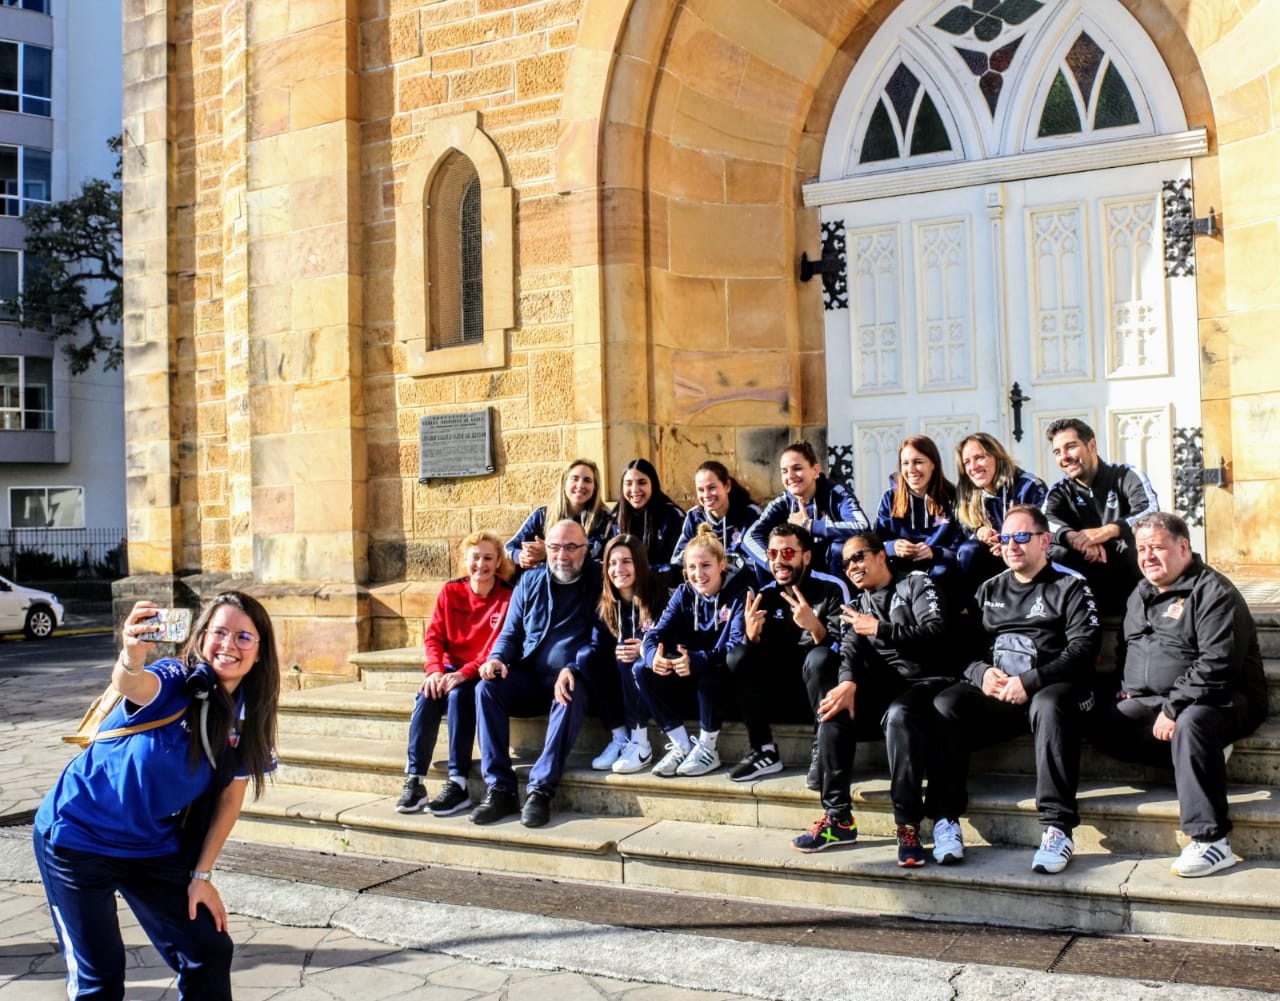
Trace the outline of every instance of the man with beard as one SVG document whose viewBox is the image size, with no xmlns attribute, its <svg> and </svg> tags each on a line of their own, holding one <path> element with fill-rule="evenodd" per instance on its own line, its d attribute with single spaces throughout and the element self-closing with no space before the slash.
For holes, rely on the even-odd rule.
<svg viewBox="0 0 1280 1001">
<path fill-rule="evenodd" d="M 1254 618 L 1236 587 L 1191 551 L 1187 524 L 1176 515 L 1159 512 L 1143 516 L 1133 525 L 1139 564 L 1144 577 L 1129 599 L 1117 653 L 1123 687 L 1115 700 L 1104 701 L 1095 717 L 1093 744 L 1120 759 L 1173 769 L 1179 804 L 1181 830 L 1191 839 L 1171 868 L 1175 876 L 1200 877 L 1228 868 L 1238 861 L 1230 846 L 1225 757 L 1232 743 L 1257 729 L 1267 714 L 1267 686 Z"/>
<path fill-rule="evenodd" d="M 883 541 L 873 531 L 858 532 L 845 543 L 843 557 L 847 576 L 858 592 L 842 614 L 846 629 L 837 684 L 820 701 L 818 744 L 821 763 L 823 817 L 792 843 L 797 850 L 810 853 L 856 840 L 850 789 L 851 772 L 858 740 L 885 738 L 887 747 L 891 794 L 897 830 L 899 867 L 924 866 L 926 857 L 918 835 L 924 816 L 943 818 L 954 812 L 944 798 L 953 788 L 940 753 L 933 699 L 959 675 L 955 637 L 948 635 L 945 601 L 926 572 L 890 568 Z M 934 857 L 940 863 L 957 862 L 964 856 L 957 825 L 941 819 L 934 827 Z M 927 772 L 929 800 L 922 795 Z"/>
<path fill-rule="evenodd" d="M 1049 562 L 1050 532 L 1043 512 L 1027 504 L 1009 508 L 999 538 L 1008 570 L 982 583 L 977 594 L 985 643 L 984 656 L 971 662 L 965 672 L 966 680 L 944 690 L 935 699 L 948 768 L 953 769 L 946 819 L 957 822 L 967 803 L 966 783 L 970 751 L 1004 741 L 1031 730 L 1035 746 L 1037 810 L 1044 831 L 1031 868 L 1038 873 L 1061 873 L 1075 852 L 1072 832 L 1079 820 L 1077 801 L 1080 747 L 1085 713 L 1091 708 L 1093 671 L 1102 640 L 1094 598 L 1083 576 Z"/>
<path fill-rule="evenodd" d="M 765 552 L 773 579 L 756 594 L 749 591 L 742 615 L 745 641 L 729 652 L 727 662 L 751 750 L 728 774 L 733 781 L 747 781 L 780 771 L 784 767 L 772 733 L 770 722 L 814 721 L 818 701 L 832 685 L 839 660 L 837 650 L 841 633 L 840 612 L 849 595 L 842 581 L 811 567 L 814 540 L 803 526 L 783 522 L 770 531 Z"/>
<path fill-rule="evenodd" d="M 1159 510 L 1156 495 L 1146 474 L 1128 464 L 1103 462 L 1099 456 L 1094 430 L 1079 419 L 1062 419 L 1051 422 L 1046 431 L 1055 459 L 1065 476 L 1050 489 L 1043 506 L 1054 540 L 1065 551 L 1054 557 L 1086 577 L 1104 614 L 1122 614 L 1128 596 L 1141 576 L 1138 568 L 1132 526 L 1141 515 Z"/>
<path fill-rule="evenodd" d="M 552 526 L 545 538 L 546 562 L 527 569 L 518 581 L 504 626 L 487 661 L 480 668 L 481 679 L 476 693 L 482 769 L 488 792 L 469 818 L 475 824 L 491 824 L 519 810 L 516 776 L 510 758 L 510 717 L 532 717 L 550 709 L 545 746 L 530 772 L 521 821 L 527 827 L 543 827 L 550 819 L 550 802 L 585 715 L 588 700 L 573 666 L 579 649 L 589 642 L 601 585 L 599 569 L 588 557 L 588 536 L 580 523 L 568 518 Z"/>
</svg>

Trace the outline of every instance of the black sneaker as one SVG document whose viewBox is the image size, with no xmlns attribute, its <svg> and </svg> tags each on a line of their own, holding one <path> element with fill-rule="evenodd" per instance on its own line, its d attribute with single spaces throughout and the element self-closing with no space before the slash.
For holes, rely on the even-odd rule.
<svg viewBox="0 0 1280 1001">
<path fill-rule="evenodd" d="M 530 828 L 542 827 L 549 823 L 551 795 L 539 788 L 532 788 L 528 790 L 525 803 L 521 812 L 521 822 L 523 826 Z"/>
<path fill-rule="evenodd" d="M 736 782 L 748 781 L 762 776 L 779 772 L 783 769 L 783 763 L 776 749 L 770 748 L 753 749 L 729 772 L 729 778 Z"/>
<path fill-rule="evenodd" d="M 452 780 L 445 782 L 439 794 L 428 802 L 426 807 L 434 816 L 448 816 L 469 808 L 473 805 L 470 796 L 465 788 Z"/>
<path fill-rule="evenodd" d="M 427 793 L 424 785 L 420 779 L 414 776 L 409 776 L 404 783 L 401 795 L 395 805 L 396 812 L 405 814 L 417 812 L 421 810 L 427 799 Z"/>
<path fill-rule="evenodd" d="M 926 854 L 920 842 L 918 825 L 898 825 L 896 832 L 898 851 L 898 859 L 897 863 L 899 867 L 920 867 L 926 865 Z"/>
<path fill-rule="evenodd" d="M 812 746 L 810 763 L 806 779 L 806 788 L 812 791 L 821 791 L 822 786 L 821 777 L 821 769 L 818 744 L 815 736 Z"/>
<path fill-rule="evenodd" d="M 495 787 L 490 787 L 482 801 L 471 814 L 469 819 L 473 823 L 481 825 L 494 823 L 520 811 L 519 799 L 515 792 Z"/>
</svg>

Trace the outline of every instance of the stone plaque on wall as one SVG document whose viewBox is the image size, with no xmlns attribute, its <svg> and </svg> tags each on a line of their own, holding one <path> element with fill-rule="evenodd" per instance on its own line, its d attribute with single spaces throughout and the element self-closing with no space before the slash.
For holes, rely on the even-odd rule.
<svg viewBox="0 0 1280 1001">
<path fill-rule="evenodd" d="M 431 479 L 483 475 L 494 471 L 490 413 L 491 407 L 477 411 L 464 413 L 427 415 L 420 418 L 419 428 L 420 461 L 419 480 L 424 483 Z"/>
</svg>

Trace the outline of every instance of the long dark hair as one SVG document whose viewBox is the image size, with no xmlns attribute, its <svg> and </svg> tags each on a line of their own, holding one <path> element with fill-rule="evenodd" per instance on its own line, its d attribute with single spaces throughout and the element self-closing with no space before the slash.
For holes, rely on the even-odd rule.
<svg viewBox="0 0 1280 1001">
<path fill-rule="evenodd" d="M 698 466 L 695 472 L 695 480 L 698 472 L 709 472 L 727 487 L 728 507 L 727 511 L 739 511 L 750 507 L 754 502 L 750 494 L 736 479 L 732 477 L 724 464 L 716 460 L 706 460 Z"/>
<path fill-rule="evenodd" d="M 238 689 L 244 696 L 245 718 L 238 745 L 243 769 L 252 779 L 255 799 L 261 795 L 267 773 L 273 769 L 280 681 L 279 663 L 273 626 L 267 611 L 257 599 L 238 591 L 219 593 L 202 612 L 181 652 L 181 659 L 189 674 L 194 674 L 204 664 L 200 648 L 212 617 L 219 607 L 229 605 L 250 617 L 259 638 L 257 660 L 241 680 Z M 210 747 L 220 749 L 227 746 L 235 715 L 235 702 L 214 682 L 209 690 L 208 735 Z M 189 760 L 193 764 L 205 755 L 199 722 L 192 720 Z"/>
<path fill-rule="evenodd" d="M 898 448 L 899 469 L 891 509 L 891 517 L 902 517 L 906 515 L 910 501 L 910 490 L 900 469 L 902 451 L 909 447 L 922 454 L 933 463 L 933 470 L 925 489 L 926 508 L 930 516 L 949 515 L 955 502 L 955 487 L 944 475 L 939 451 L 932 438 L 922 435 L 911 435 L 904 439 Z"/>
<path fill-rule="evenodd" d="M 634 469 L 649 479 L 652 492 L 644 511 L 656 512 L 673 503 L 662 489 L 657 471 L 649 460 L 637 457 L 627 464 L 620 479 L 619 503 L 615 513 L 619 533 L 637 535 L 642 539 L 647 553 L 656 540 L 657 517 L 644 517 L 641 509 L 634 508 L 626 499 L 621 487 L 627 473 Z"/>
<path fill-rule="evenodd" d="M 635 570 L 632 604 L 652 622 L 656 621 L 669 600 L 669 590 L 652 571 L 648 561 L 645 547 L 637 535 L 621 534 L 610 539 L 604 549 L 602 559 L 604 578 L 598 609 L 599 617 L 614 636 L 619 638 L 621 630 L 621 609 L 625 601 L 608 576 L 608 560 L 613 551 L 619 548 L 627 548 L 632 558 Z"/>
</svg>

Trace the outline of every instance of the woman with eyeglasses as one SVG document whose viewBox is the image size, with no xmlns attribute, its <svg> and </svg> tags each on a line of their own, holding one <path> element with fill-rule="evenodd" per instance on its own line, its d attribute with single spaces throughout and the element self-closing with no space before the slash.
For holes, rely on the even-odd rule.
<svg viewBox="0 0 1280 1001">
<path fill-rule="evenodd" d="M 745 548 L 748 531 L 760 516 L 760 508 L 753 501 L 749 493 L 733 478 L 723 464 L 715 460 L 706 460 L 696 469 L 694 477 L 696 503 L 687 513 L 671 561 L 678 582 L 684 549 L 697 533 L 701 524 L 708 524 L 719 539 L 730 561 L 740 566 L 745 565 L 751 560 Z"/>
<path fill-rule="evenodd" d="M 176 973 L 180 998 L 229 999 L 232 951 L 225 908 L 211 877 L 215 862 L 239 815 L 250 781 L 257 797 L 276 764 L 274 750 L 280 674 L 272 625 L 264 606 L 247 594 L 230 590 L 213 598 L 177 657 L 165 657 L 147 665 L 159 605 L 139 600 L 122 623 L 123 647 L 112 669 L 111 682 L 123 697 L 106 717 L 94 741 L 69 763 L 37 812 L 33 835 L 35 855 L 66 962 L 68 997 L 123 997 L 127 956 L 119 932 L 116 893 L 123 897 L 152 943 Z M 109 731 L 136 727 L 138 732 L 113 736 Z"/>
<path fill-rule="evenodd" d="M 992 435 L 977 431 L 963 439 L 958 445 L 957 454 L 960 472 L 956 486 L 955 517 L 966 537 L 957 550 L 957 559 L 972 588 L 1005 569 L 998 535 L 1007 511 L 1015 505 L 1042 506 L 1049 489 L 1041 479 L 1017 466 L 1005 448 Z"/>
<path fill-rule="evenodd" d="M 643 657 L 634 664 L 633 673 L 645 706 L 667 736 L 666 752 L 651 771 L 660 777 L 704 775 L 721 766 L 717 743 L 724 712 L 727 653 L 744 639 L 741 613 L 750 575 L 730 566 L 722 543 L 708 525 L 703 525 L 684 551 L 685 582 L 673 594 L 655 627 L 646 634 L 642 647 Z M 698 738 L 689 738 L 684 725 L 684 712 L 695 699 L 700 725 Z"/>
<path fill-rule="evenodd" d="M 629 534 L 640 538 L 645 547 L 648 565 L 657 571 L 664 572 L 668 569 L 684 523 L 685 512 L 663 492 L 656 468 L 645 458 L 636 458 L 629 462 L 624 470 L 621 481 L 621 496 L 612 516 L 611 535 Z"/>
<path fill-rule="evenodd" d="M 476 694 L 480 665 L 485 662 L 503 626 L 512 597 L 514 569 L 497 535 L 486 530 L 469 534 L 462 542 L 462 568 L 466 574 L 443 584 L 424 635 L 424 678 L 417 693 L 410 722 L 405 783 L 395 809 L 401 813 L 413 813 L 425 809 L 435 816 L 450 816 L 472 806 L 466 779 L 470 773 L 476 729 Z M 429 769 L 443 716 L 448 719 L 448 778 L 437 795 L 428 801 L 424 780 Z"/>
<path fill-rule="evenodd" d="M 651 716 L 641 697 L 632 669 L 641 659 L 643 639 L 665 607 L 669 597 L 669 590 L 648 564 L 643 543 L 636 535 L 622 534 L 609 539 L 603 554 L 604 581 L 590 644 L 578 653 L 578 669 L 588 678 L 593 704 L 612 736 L 608 745 L 592 762 L 592 768 L 623 774 L 638 772 L 653 763 L 647 723 Z"/>
<path fill-rule="evenodd" d="M 590 459 L 578 458 L 569 463 L 562 472 L 558 492 L 548 504 L 536 508 L 521 527 L 505 544 L 506 551 L 518 570 L 528 569 L 546 561 L 544 538 L 547 527 L 566 519 L 577 520 L 587 532 L 590 558 L 598 560 L 609 531 L 610 523 L 609 513 L 599 488 L 600 474 L 596 463 Z"/>
<path fill-rule="evenodd" d="M 894 569 L 920 570 L 934 577 L 939 586 L 951 591 L 964 590 L 955 551 L 961 540 L 961 532 L 954 516 L 955 487 L 943 474 L 940 453 L 932 439 L 922 435 L 911 435 L 900 444 L 896 482 L 883 495 L 878 512 L 875 530 L 884 543 Z"/>
</svg>

